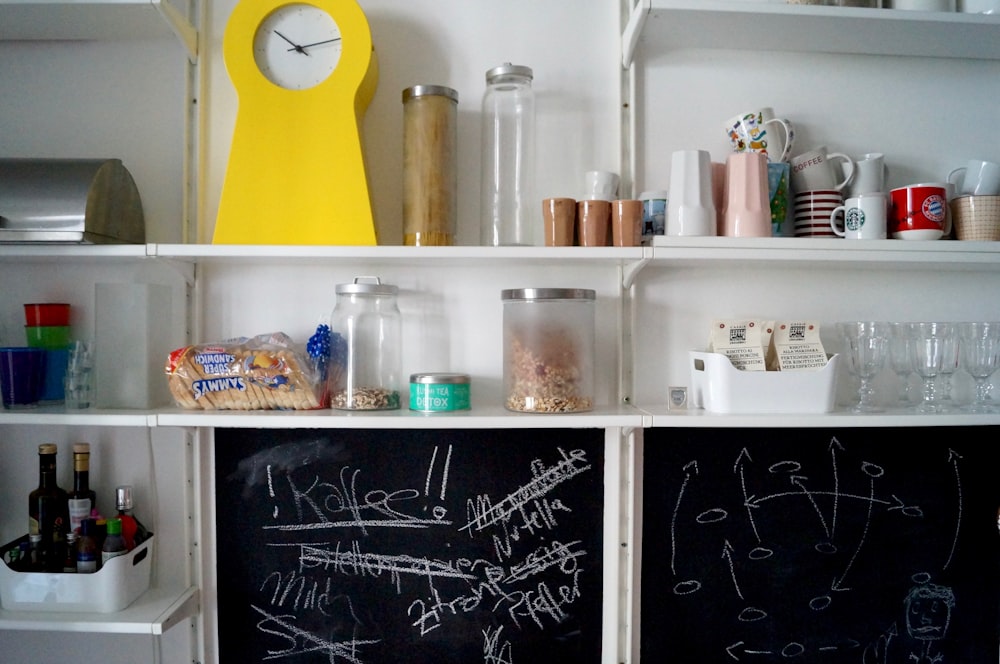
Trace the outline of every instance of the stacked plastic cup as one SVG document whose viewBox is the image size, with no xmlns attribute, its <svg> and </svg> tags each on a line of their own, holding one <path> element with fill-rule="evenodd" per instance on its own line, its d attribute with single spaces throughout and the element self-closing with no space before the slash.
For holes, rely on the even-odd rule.
<svg viewBox="0 0 1000 664">
<path fill-rule="evenodd" d="M 30 303 L 24 305 L 26 323 L 25 328 L 28 347 L 43 349 L 46 353 L 46 370 L 42 390 L 41 401 L 62 401 L 64 397 L 63 380 L 67 365 L 71 340 L 70 313 L 70 305 L 66 303 Z"/>
</svg>

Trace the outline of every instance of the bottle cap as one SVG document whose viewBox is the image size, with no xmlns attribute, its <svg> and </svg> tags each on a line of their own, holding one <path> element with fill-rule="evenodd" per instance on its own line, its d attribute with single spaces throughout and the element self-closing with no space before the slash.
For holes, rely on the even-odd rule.
<svg viewBox="0 0 1000 664">
<path fill-rule="evenodd" d="M 56 444 L 52 443 L 44 443 L 39 445 L 38 450 L 39 454 L 56 454 L 58 449 Z"/>
<path fill-rule="evenodd" d="M 106 529 L 107 535 L 122 535 L 122 523 L 121 519 L 117 518 L 112 518 L 107 520 L 106 525 Z"/>
<path fill-rule="evenodd" d="M 130 484 L 116 487 L 116 506 L 118 510 L 129 510 L 133 509 L 133 488 Z"/>
<path fill-rule="evenodd" d="M 29 541 L 32 542 L 41 542 L 43 536 L 39 533 L 35 534 L 29 534 Z"/>
<path fill-rule="evenodd" d="M 90 450 L 90 443 L 81 442 L 79 443 L 74 443 L 72 448 L 74 454 L 89 454 Z"/>
</svg>

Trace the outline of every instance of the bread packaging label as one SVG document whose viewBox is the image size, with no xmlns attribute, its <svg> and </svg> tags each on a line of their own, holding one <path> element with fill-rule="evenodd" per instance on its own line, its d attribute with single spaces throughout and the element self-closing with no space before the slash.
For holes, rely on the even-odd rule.
<svg viewBox="0 0 1000 664">
<path fill-rule="evenodd" d="M 766 370 L 764 339 L 767 333 L 767 325 L 761 321 L 755 320 L 715 320 L 712 325 L 712 331 L 709 351 L 727 356 L 734 367 L 739 370 L 754 371 L 762 371 Z"/>
<path fill-rule="evenodd" d="M 806 321 L 804 322 L 776 322 L 768 351 L 768 365 L 775 364 L 777 369 L 781 371 L 817 370 L 827 365 L 827 356 L 820 339 L 820 326 L 817 322 Z"/>
</svg>

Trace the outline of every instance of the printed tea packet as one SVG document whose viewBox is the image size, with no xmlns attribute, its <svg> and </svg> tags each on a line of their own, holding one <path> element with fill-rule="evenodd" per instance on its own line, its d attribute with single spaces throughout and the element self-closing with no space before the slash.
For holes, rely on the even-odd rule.
<svg viewBox="0 0 1000 664">
<path fill-rule="evenodd" d="M 820 325 L 812 320 L 803 322 L 775 322 L 767 355 L 768 368 L 784 371 L 813 370 L 821 369 L 827 365 L 827 356 L 820 339 Z"/>
<path fill-rule="evenodd" d="M 768 326 L 761 321 L 755 320 L 715 320 L 712 324 L 709 351 L 725 355 L 737 370 L 765 371 L 765 345 L 764 340 L 767 334 Z"/>
</svg>

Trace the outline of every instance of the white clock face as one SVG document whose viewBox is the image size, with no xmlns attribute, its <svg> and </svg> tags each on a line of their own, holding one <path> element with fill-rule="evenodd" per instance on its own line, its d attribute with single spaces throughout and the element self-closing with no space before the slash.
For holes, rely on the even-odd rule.
<svg viewBox="0 0 1000 664">
<path fill-rule="evenodd" d="M 254 37 L 254 59 L 261 73 L 274 84 L 287 89 L 305 89 L 313 87 L 325 80 L 335 69 L 340 59 L 342 47 L 339 26 L 328 13 L 314 6 L 303 3 L 294 3 L 279 7 L 269 14 L 260 24 Z"/>
</svg>

